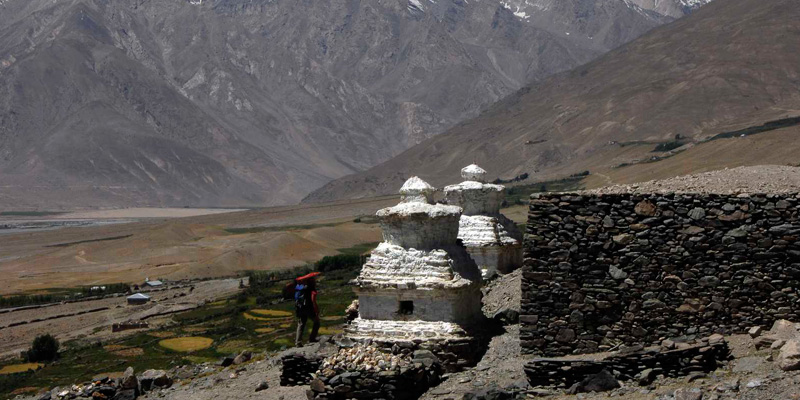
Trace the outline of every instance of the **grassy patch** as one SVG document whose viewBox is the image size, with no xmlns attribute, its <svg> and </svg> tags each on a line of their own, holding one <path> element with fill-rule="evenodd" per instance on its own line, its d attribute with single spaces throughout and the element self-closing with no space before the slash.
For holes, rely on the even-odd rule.
<svg viewBox="0 0 800 400">
<path fill-rule="evenodd" d="M 685 144 L 683 141 L 679 140 L 675 140 L 669 142 L 661 143 L 656 146 L 652 152 L 667 152 L 678 148 L 684 145 Z"/>
<path fill-rule="evenodd" d="M 377 224 L 379 223 L 379 219 L 374 215 L 365 215 L 367 216 L 362 216 L 356 217 L 353 221 L 354 223 L 371 224 Z"/>
<path fill-rule="evenodd" d="M 588 171 L 579 174 L 575 174 L 569 177 L 563 179 L 547 181 L 525 185 L 521 185 L 508 188 L 506 192 L 506 203 L 510 205 L 513 204 L 524 204 L 529 198 L 531 194 L 547 192 L 567 192 L 580 190 L 584 189 L 582 182 L 585 177 L 589 175 Z"/>
<path fill-rule="evenodd" d="M 347 248 L 336 249 L 341 253 L 347 255 L 362 255 L 373 250 L 378 246 L 379 242 L 371 242 L 369 243 L 364 243 L 360 244 Z"/>
<path fill-rule="evenodd" d="M 761 125 L 753 126 L 743 129 L 735 131 L 721 133 L 710 138 L 709 141 L 713 140 L 753 135 L 779 129 L 794 126 L 800 125 L 800 117 L 793 117 L 784 119 L 769 121 Z"/>
<path fill-rule="evenodd" d="M 252 309 L 249 313 L 255 314 L 259 316 L 278 318 L 292 317 L 293 314 L 291 312 L 279 310 L 257 309 Z"/>
</svg>

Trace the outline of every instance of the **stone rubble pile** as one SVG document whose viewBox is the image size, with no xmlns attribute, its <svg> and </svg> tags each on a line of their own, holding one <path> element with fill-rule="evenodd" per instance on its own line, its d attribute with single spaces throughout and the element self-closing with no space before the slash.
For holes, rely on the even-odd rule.
<svg viewBox="0 0 800 400">
<path fill-rule="evenodd" d="M 579 358 L 547 358 L 535 359 L 526 364 L 525 371 L 532 387 L 546 387 L 571 388 L 572 392 L 581 391 L 581 383 L 588 384 L 587 378 L 596 378 L 604 371 L 609 371 L 616 380 L 638 380 L 639 385 L 648 385 L 659 375 L 670 377 L 685 376 L 692 373 L 714 371 L 730 358 L 730 351 L 727 343 L 721 335 L 713 335 L 702 340 L 681 342 L 666 340 L 659 346 L 632 349 L 627 351 L 619 351 L 601 359 Z M 612 384 L 607 386 L 608 390 L 619 387 Z"/>
<path fill-rule="evenodd" d="M 789 371 L 800 370 L 800 324 L 785 320 L 779 320 L 774 323 L 769 331 L 764 332 L 763 328 L 759 326 L 751 328 L 748 332 L 754 340 L 754 347 L 758 350 L 768 348 L 779 352 L 775 361 L 779 368 L 785 371 Z"/>
<path fill-rule="evenodd" d="M 113 379 L 106 377 L 102 377 L 94 381 L 72 386 L 68 388 L 55 388 L 40 395 L 36 400 L 66 400 L 88 398 L 94 399 L 127 400 L 132 400 L 143 394 L 153 390 L 167 388 L 173 385 L 173 378 L 164 370 L 148 370 L 137 377 L 132 367 L 128 367 L 121 378 Z"/>
<path fill-rule="evenodd" d="M 320 372 L 323 376 L 332 377 L 338 371 L 364 371 L 369 372 L 398 371 L 402 368 L 407 368 L 410 364 L 409 360 L 401 356 L 386 353 L 374 345 L 367 345 L 365 346 L 354 346 L 350 348 L 343 348 L 335 355 L 324 360 L 320 368 Z"/>
<path fill-rule="evenodd" d="M 299 386 L 309 384 L 312 380 L 314 375 L 320 368 L 322 364 L 322 357 L 310 355 L 296 354 L 286 354 L 281 359 L 281 369 L 280 386 Z"/>
<path fill-rule="evenodd" d="M 440 382 L 442 370 L 437 357 L 429 351 L 416 351 L 412 354 L 390 354 L 373 345 L 363 345 L 359 344 L 349 348 L 343 348 L 336 354 L 324 360 L 316 378 L 310 384 L 311 390 L 307 391 L 308 400 L 373 399 L 402 400 L 417 398 L 429 388 Z"/>
</svg>

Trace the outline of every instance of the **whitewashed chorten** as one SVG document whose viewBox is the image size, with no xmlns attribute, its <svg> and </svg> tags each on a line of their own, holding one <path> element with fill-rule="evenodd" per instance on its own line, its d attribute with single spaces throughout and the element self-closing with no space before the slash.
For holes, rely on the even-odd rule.
<svg viewBox="0 0 800 400">
<path fill-rule="evenodd" d="M 445 203 L 463 208 L 458 237 L 466 247 L 470 255 L 479 267 L 484 277 L 488 278 L 498 273 L 510 273 L 522 264 L 522 252 L 521 235 L 513 222 L 500 213 L 500 208 L 505 196 L 505 186 L 485 183 L 486 171 L 473 164 L 462 169 L 461 174 L 465 181 L 456 185 L 444 187 Z"/>
<path fill-rule="evenodd" d="M 401 189 L 402 201 L 398 205 L 376 212 L 383 231 L 384 240 L 371 254 L 354 283 L 354 290 L 359 298 L 359 316 L 346 329 L 346 335 L 354 339 L 372 339 L 385 342 L 447 340 L 465 338 L 469 327 L 481 320 L 480 271 L 463 246 L 458 244 L 459 221 L 462 211 L 459 207 L 432 203 L 435 189 L 416 176 L 407 181 Z"/>
</svg>

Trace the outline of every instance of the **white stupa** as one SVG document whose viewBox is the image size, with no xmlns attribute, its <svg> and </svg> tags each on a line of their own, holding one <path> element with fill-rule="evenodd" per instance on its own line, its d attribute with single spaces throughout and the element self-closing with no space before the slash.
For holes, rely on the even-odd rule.
<svg viewBox="0 0 800 400">
<path fill-rule="evenodd" d="M 457 239 L 462 211 L 460 207 L 431 203 L 435 189 L 417 177 L 412 177 L 401 188 L 402 200 L 400 204 L 377 212 L 383 232 L 384 241 L 371 254 L 358 277 L 353 281 L 359 300 L 359 316 L 344 330 L 347 336 L 354 339 L 372 339 L 383 342 L 447 340 L 465 338 L 469 327 L 481 320 L 481 278 L 480 271 L 463 246 L 459 245 Z"/>
<path fill-rule="evenodd" d="M 522 262 L 522 236 L 514 223 L 500 213 L 500 208 L 505 196 L 505 186 L 485 183 L 486 171 L 473 164 L 461 169 L 461 176 L 466 180 L 460 184 L 444 187 L 445 203 L 463 208 L 458 237 L 466 247 L 469 253 L 481 270 L 485 279 L 499 273 L 508 273 L 518 268 Z"/>
</svg>

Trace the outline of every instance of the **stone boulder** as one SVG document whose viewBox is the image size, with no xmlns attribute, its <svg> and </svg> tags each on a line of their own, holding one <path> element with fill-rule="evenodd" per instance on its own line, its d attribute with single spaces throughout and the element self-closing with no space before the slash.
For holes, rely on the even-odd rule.
<svg viewBox="0 0 800 400">
<path fill-rule="evenodd" d="M 345 311 L 346 318 L 347 322 L 351 322 L 357 318 L 358 318 L 359 308 L 359 300 L 357 299 L 353 300 L 351 304 L 349 305 Z"/>
<path fill-rule="evenodd" d="M 128 367 L 125 371 L 120 381 L 119 385 L 121 389 L 126 390 L 134 390 L 138 391 L 139 386 L 139 382 L 132 367 Z"/>
<path fill-rule="evenodd" d="M 594 392 L 601 392 L 613 390 L 621 387 L 620 383 L 617 380 L 612 373 L 611 373 L 606 369 L 604 369 L 598 373 L 588 376 L 580 382 L 575 384 L 569 389 L 568 393 L 572 394 Z"/>
<path fill-rule="evenodd" d="M 140 376 L 139 380 L 143 391 L 151 390 L 155 388 L 166 388 L 171 386 L 174 380 L 168 375 L 166 371 L 162 370 L 147 370 Z"/>
<path fill-rule="evenodd" d="M 228 356 L 221 359 L 217 364 L 219 366 L 225 368 L 223 367 L 227 367 L 234 364 L 234 360 L 236 358 Z"/>
<path fill-rule="evenodd" d="M 798 324 L 787 320 L 779 320 L 775 321 L 771 329 L 769 330 L 768 335 L 776 338 L 777 339 L 782 339 L 787 340 L 800 338 L 800 329 L 798 329 Z"/>
<path fill-rule="evenodd" d="M 780 368 L 785 371 L 800 370 L 800 343 L 797 339 L 787 340 L 785 345 L 781 349 L 777 361 Z"/>
<path fill-rule="evenodd" d="M 255 392 L 258 392 L 269 389 L 269 385 L 267 381 L 263 381 L 259 383 L 259 385 L 255 388 Z"/>
<path fill-rule="evenodd" d="M 133 389 L 126 389 L 128 390 L 123 390 L 117 391 L 112 400 L 135 400 L 137 397 L 136 391 Z"/>
<path fill-rule="evenodd" d="M 755 327 L 751 327 L 748 331 L 748 334 L 753 338 L 755 338 L 759 336 L 763 333 L 763 328 L 759 326 L 753 326 Z"/>
<path fill-rule="evenodd" d="M 244 351 L 238 355 L 234 358 L 233 363 L 235 365 L 239 365 L 249 361 L 252 357 L 252 353 L 249 351 Z"/>
<path fill-rule="evenodd" d="M 492 319 L 504 325 L 511 325 L 519 323 L 519 311 L 511 308 L 504 307 L 497 311 L 492 317 Z"/>
</svg>

